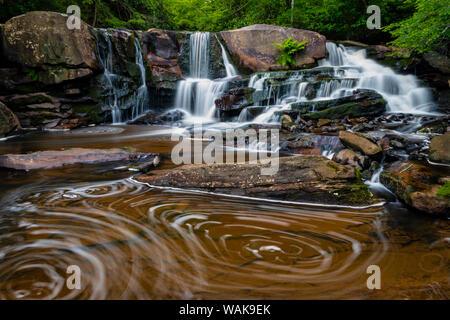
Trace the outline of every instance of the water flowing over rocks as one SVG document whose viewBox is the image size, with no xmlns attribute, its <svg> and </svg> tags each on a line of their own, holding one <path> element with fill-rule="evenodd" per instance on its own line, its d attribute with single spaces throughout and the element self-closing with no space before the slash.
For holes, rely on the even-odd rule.
<svg viewBox="0 0 450 320">
<path fill-rule="evenodd" d="M 259 24 L 229 31 L 222 31 L 220 34 L 224 40 L 230 52 L 238 62 L 240 67 L 254 72 L 261 71 L 278 70 L 282 68 L 277 62 L 278 50 L 270 44 L 277 42 L 281 42 L 285 39 L 290 37 L 299 42 L 308 40 L 305 50 L 296 56 L 296 68 L 300 68 L 316 64 L 317 60 L 326 57 L 325 37 L 317 33 L 312 31 Z"/>
<path fill-rule="evenodd" d="M 157 155 L 153 154 L 137 153 L 129 152 L 119 148 L 111 149 L 97 149 L 75 148 L 59 151 L 42 151 L 26 154 L 12 154 L 0 155 L 0 167 L 21 170 L 43 169 L 47 169 L 77 164 L 94 164 L 112 162 L 121 162 L 145 160 L 151 161 Z"/>
<path fill-rule="evenodd" d="M 154 170 L 150 174 L 137 176 L 137 180 L 156 186 L 182 188 L 226 194 L 293 201 L 300 201 L 354 205 L 367 205 L 374 201 L 373 196 L 357 175 L 355 169 L 349 166 L 340 165 L 321 156 L 296 156 L 280 158 L 279 171 L 273 176 L 260 175 L 261 165 L 255 164 L 224 164 L 202 165 L 186 165 L 168 170 Z"/>
</svg>

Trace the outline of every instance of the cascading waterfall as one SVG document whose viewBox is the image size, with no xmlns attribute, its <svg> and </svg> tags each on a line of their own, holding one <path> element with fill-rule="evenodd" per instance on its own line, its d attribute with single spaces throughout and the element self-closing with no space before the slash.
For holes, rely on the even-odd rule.
<svg viewBox="0 0 450 320">
<path fill-rule="evenodd" d="M 256 73 L 249 79 L 249 87 L 254 88 L 254 101 L 260 105 L 267 106 L 264 112 L 252 121 L 278 122 L 279 118 L 276 111 L 289 109 L 288 105 L 294 102 L 328 100 L 350 95 L 356 89 L 370 89 L 378 92 L 386 99 L 388 111 L 394 113 L 425 114 L 431 114 L 434 106 L 432 92 L 429 88 L 420 87 L 416 77 L 412 75 L 404 75 L 396 74 L 392 69 L 385 67 L 366 57 L 366 49 L 359 49 L 347 48 L 328 42 L 326 46 L 329 55 L 327 59 L 319 60 L 319 67 L 311 69 L 322 72 L 321 76 L 327 77 L 319 80 L 320 86 L 316 86 L 318 80 L 306 79 L 301 71 L 285 72 L 276 72 Z M 238 119 L 243 122 L 249 121 L 249 116 L 244 109 Z"/>
<path fill-rule="evenodd" d="M 188 79 L 179 82 L 175 100 L 175 108 L 187 111 L 198 120 L 210 120 L 214 117 L 215 111 L 215 106 L 214 101 L 227 89 L 227 79 L 210 80 L 208 77 L 209 73 L 209 64 L 210 34 L 206 32 L 195 32 L 190 37 L 190 74 Z M 219 43 L 222 49 L 222 56 L 227 74 L 227 78 L 236 76 L 236 71 L 229 61 L 224 48 L 220 42 Z"/>
<path fill-rule="evenodd" d="M 105 29 L 101 29 L 99 34 L 106 44 L 106 48 L 98 48 L 98 52 L 99 60 L 104 70 L 102 78 L 106 85 L 105 90 L 106 92 L 104 102 L 104 106 L 111 110 L 112 117 L 112 121 L 115 125 L 126 121 L 135 119 L 148 111 L 149 101 L 148 89 L 146 83 L 146 73 L 143 58 L 142 48 L 137 37 L 135 39 L 135 53 L 136 55 L 135 62 L 140 71 L 140 85 L 138 89 L 131 94 L 127 84 L 126 77 L 118 73 L 115 69 L 116 58 L 114 54 L 113 46 L 110 33 Z M 131 108 L 131 119 L 126 115 L 122 114 L 122 110 Z"/>
<path fill-rule="evenodd" d="M 346 69 L 344 77 L 351 78 L 358 78 L 359 80 L 355 88 L 373 89 L 382 94 L 388 103 L 388 111 L 395 113 L 426 114 L 431 112 L 434 105 L 432 93 L 430 89 L 424 87 L 420 87 L 418 79 L 413 75 L 403 75 L 397 74 L 390 68 L 383 66 L 372 60 L 367 58 L 365 49 L 348 49 L 343 46 L 328 42 L 326 45 L 329 55 L 328 59 L 322 60 L 320 66 L 331 66 L 335 67 L 342 66 L 356 66 L 357 68 Z"/>
</svg>

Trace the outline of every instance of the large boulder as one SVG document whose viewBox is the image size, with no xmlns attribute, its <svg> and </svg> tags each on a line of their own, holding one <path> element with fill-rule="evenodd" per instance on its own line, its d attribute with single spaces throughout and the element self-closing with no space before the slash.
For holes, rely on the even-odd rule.
<svg viewBox="0 0 450 320">
<path fill-rule="evenodd" d="M 9 133 L 15 130 L 20 129 L 20 125 L 19 121 L 17 117 L 7 106 L 0 102 L 0 137 Z"/>
<path fill-rule="evenodd" d="M 9 168 L 19 170 L 44 169 L 59 167 L 66 165 L 81 164 L 91 164 L 121 161 L 149 160 L 154 158 L 155 154 L 131 153 L 121 149 L 96 149 L 72 148 L 67 150 L 55 151 L 42 151 L 26 154 L 8 154 L 0 156 L 0 167 Z"/>
<path fill-rule="evenodd" d="M 339 131 L 339 137 L 344 145 L 345 145 L 368 156 L 374 156 L 381 153 L 382 149 L 374 143 L 362 136 L 358 134 L 353 133 L 346 131 Z"/>
<path fill-rule="evenodd" d="M 446 133 L 442 135 L 436 136 L 431 140 L 429 150 L 429 156 L 431 160 L 439 162 L 450 163 L 450 133 Z"/>
<path fill-rule="evenodd" d="M 437 169 L 428 165 L 412 162 L 406 162 L 398 161 L 387 167 L 381 174 L 380 181 L 406 203 L 411 206 L 419 210 L 432 214 L 448 214 L 450 209 L 450 173 L 448 169 L 441 168 Z"/>
<path fill-rule="evenodd" d="M 261 166 L 257 164 L 224 164 L 202 165 L 184 165 L 173 169 L 152 171 L 149 175 L 137 176 L 137 180 L 156 186 L 183 188 L 227 194 L 294 201 L 302 201 L 328 203 L 353 204 L 365 205 L 373 202 L 373 196 L 359 178 L 355 169 L 349 166 L 340 165 L 321 156 L 294 156 L 279 158 L 279 169 L 275 175 L 271 176 L 261 175 Z"/>
<path fill-rule="evenodd" d="M 69 30 L 67 26 L 68 15 L 53 12 L 37 11 L 27 13 L 23 15 L 15 17 L 6 22 L 3 27 L 3 47 L 5 57 L 9 60 L 28 67 L 39 68 L 43 66 L 62 66 L 68 68 L 89 68 L 94 69 L 99 68 L 95 52 L 95 43 L 94 38 L 91 33 L 91 27 L 82 21 L 80 29 Z"/>
<path fill-rule="evenodd" d="M 279 69 L 278 60 L 279 51 L 272 43 L 280 43 L 284 40 L 290 37 L 299 42 L 308 40 L 305 50 L 297 55 L 295 68 L 299 68 L 315 64 L 317 60 L 326 57 L 326 38 L 318 33 L 311 31 L 260 24 L 258 24 L 238 29 L 227 31 L 223 31 L 220 33 L 226 44 L 231 55 L 235 57 L 241 67 L 253 71 L 266 71 Z"/>
<path fill-rule="evenodd" d="M 163 87 L 167 87 L 171 88 L 175 86 L 176 81 L 183 78 L 180 67 L 178 63 L 178 58 L 180 47 L 177 37 L 177 33 L 175 31 L 171 31 L 153 28 L 143 33 L 143 37 L 144 49 L 148 63 L 151 69 L 152 80 L 151 84 L 158 88 Z"/>
</svg>

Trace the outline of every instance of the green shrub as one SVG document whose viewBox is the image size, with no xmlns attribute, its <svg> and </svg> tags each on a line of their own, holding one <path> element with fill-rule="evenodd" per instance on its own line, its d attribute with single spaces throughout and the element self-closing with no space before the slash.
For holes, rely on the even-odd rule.
<svg viewBox="0 0 450 320">
<path fill-rule="evenodd" d="M 278 59 L 279 64 L 283 66 L 291 66 L 289 67 L 295 66 L 296 62 L 295 57 L 297 53 L 304 50 L 306 45 L 308 41 L 306 40 L 299 43 L 291 37 L 284 40 L 283 43 L 273 43 L 274 46 L 277 47 L 280 52 Z"/>
</svg>

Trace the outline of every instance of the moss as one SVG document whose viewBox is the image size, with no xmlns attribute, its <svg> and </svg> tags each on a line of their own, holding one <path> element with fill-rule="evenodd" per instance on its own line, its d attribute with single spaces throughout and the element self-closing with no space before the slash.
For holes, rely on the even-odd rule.
<svg viewBox="0 0 450 320">
<path fill-rule="evenodd" d="M 102 120 L 100 114 L 100 108 L 96 105 L 89 104 L 85 105 L 83 104 L 79 104 L 81 105 L 74 105 L 72 109 L 74 113 L 84 113 L 88 116 L 86 116 L 88 122 L 96 123 L 100 123 Z"/>
<path fill-rule="evenodd" d="M 437 190 L 437 195 L 443 197 L 447 199 L 450 199 L 450 182 L 448 181 L 446 182 L 445 182 L 443 186 L 442 185 L 438 191 Z"/>
<path fill-rule="evenodd" d="M 332 161 L 328 161 L 327 164 L 327 166 L 333 170 L 335 172 L 339 171 L 338 170 L 338 168 Z"/>
</svg>

